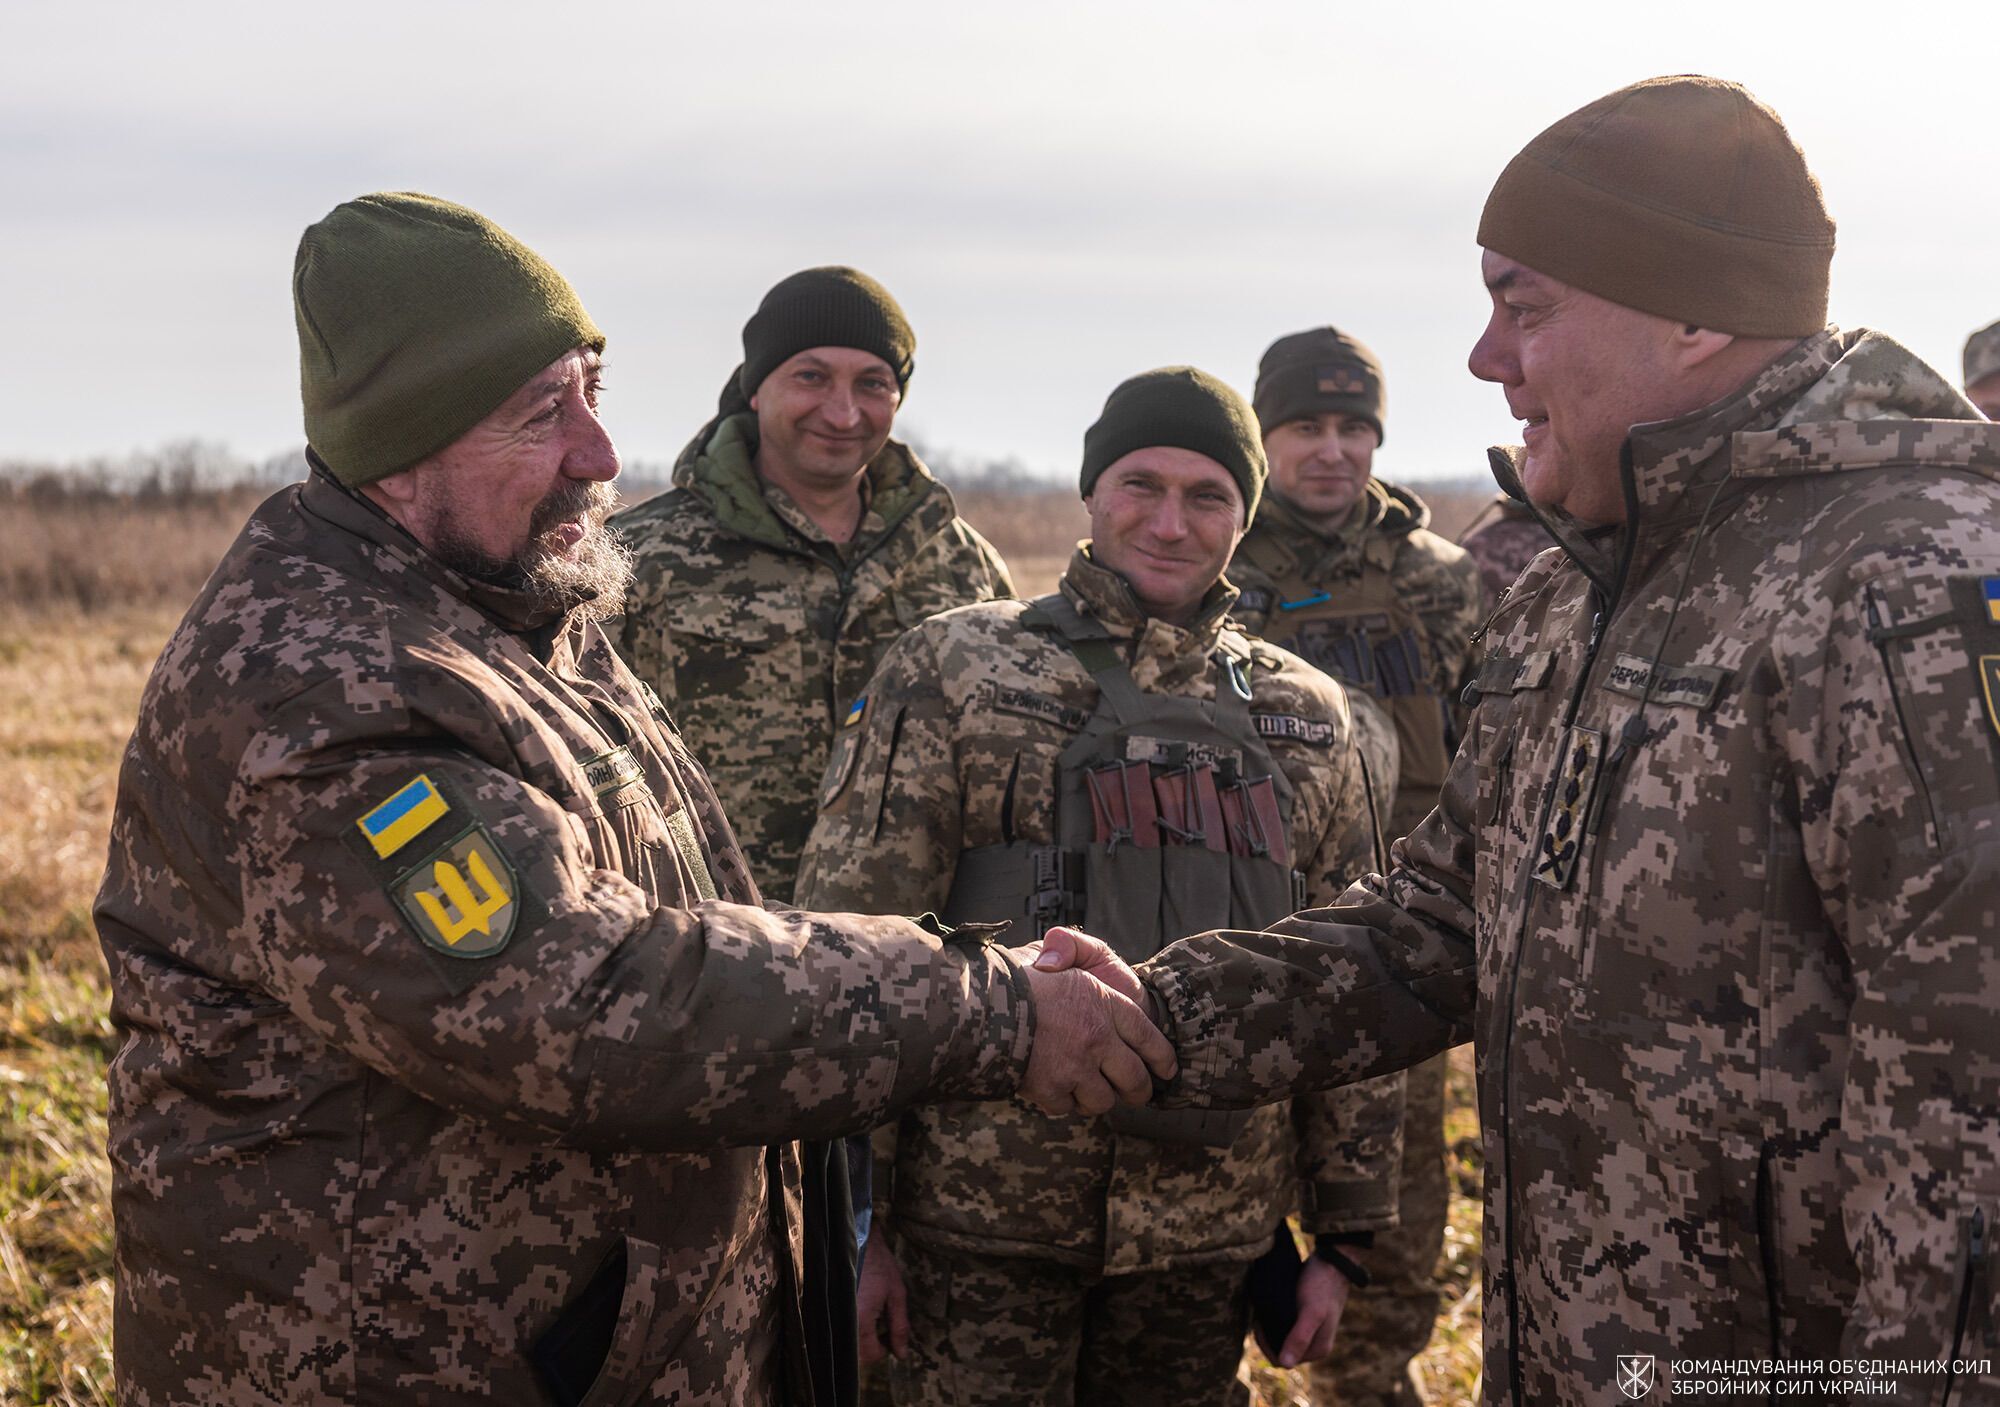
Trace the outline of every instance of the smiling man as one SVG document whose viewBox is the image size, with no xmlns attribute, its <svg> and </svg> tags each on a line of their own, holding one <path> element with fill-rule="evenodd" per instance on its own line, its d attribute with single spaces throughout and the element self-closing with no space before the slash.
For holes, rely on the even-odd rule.
<svg viewBox="0 0 2000 1407">
<path fill-rule="evenodd" d="M 655 698 L 618 661 L 596 619 L 614 606 L 628 570 L 602 519 L 619 460 L 598 417 L 603 339 L 562 275 L 481 215 L 422 194 L 376 194 L 345 203 L 304 233 L 293 277 L 311 477 L 259 507 L 181 623 L 152 674 L 123 764 L 98 911 L 121 1045 L 109 1071 L 118 1399 L 127 1404 L 636 1403 L 809 1407 L 831 1379 L 830 1306 L 807 1297 L 800 1144 L 879 1124 L 918 1097 L 1027 1097 L 1058 1111 L 1101 1110 L 1150 1086 L 1133 1044 L 1170 1072 L 1165 1044 L 1127 1000 L 1030 966 L 1037 953 L 940 940 L 909 921 L 766 911 L 714 793 Z"/>
<path fill-rule="evenodd" d="M 958 516 L 950 493 L 890 431 L 913 372 L 915 337 L 900 307 L 883 286 L 857 270 L 838 266 L 804 270 L 774 285 L 742 331 L 743 362 L 726 383 L 718 414 L 689 443 L 675 467 L 675 489 L 617 516 L 613 525 L 635 553 L 636 577 L 614 636 L 635 673 L 660 692 L 719 791 L 764 894 L 781 902 L 791 898 L 799 856 L 814 815 L 814 791 L 834 740 L 883 653 L 904 630 L 942 609 L 1014 594 L 1005 566 L 993 548 Z"/>
<path fill-rule="evenodd" d="M 1367 786 L 1343 689 L 1295 657 L 1247 638 L 1226 621 L 1237 594 L 1221 575 L 1264 486 L 1265 464 L 1251 409 L 1226 385 L 1192 368 L 1165 368 L 1118 386 L 1085 438 L 1081 484 L 1092 528 L 1051 597 L 965 607 L 927 621 L 892 648 L 867 692 L 867 710 L 838 742 L 799 885 L 802 901 L 873 913 L 939 911 L 951 922 L 1011 920 L 1027 931 L 1081 920 L 1133 962 L 1203 925 L 1270 923 L 1301 902 L 1324 902 L 1377 861 Z M 860 1289 L 864 1357 L 891 1351 L 890 1386 L 898 1403 L 981 1404 L 1209 1404 L 1244 1399 L 1238 1383 L 1251 1262 L 1298 1276 L 1300 1317 L 1266 1349 L 1289 1365 L 1323 1355 L 1335 1338 L 1355 1238 L 1392 1225 L 1401 1079 L 1394 1077 L 1237 1116 L 1044 1120 L 1014 1103 L 960 1102 L 904 1121 L 882 1140 L 876 1218 Z M 1294 1208 L 1321 1245 L 1302 1273 L 1284 1218 Z"/>
<path fill-rule="evenodd" d="M 1735 83 L 1685 75 L 1642 82 L 1597 100 L 1536 136 L 1497 179 L 1478 227 L 1491 316 L 1469 360 L 1526 426 L 1526 449 L 1497 457 L 1502 483 L 1522 488 L 1562 550 L 1537 557 L 1492 619 L 1468 731 L 1432 814 L 1393 850 L 1393 870 L 1262 934 L 1208 935 L 1174 947 L 1142 969 L 1172 1026 L 1184 1071 L 1166 1099 L 1238 1104 L 1406 1066 L 1476 1032 L 1485 1171 L 1484 1400 L 1537 1407 L 1767 1392 L 1823 1400 L 1991 1403 L 2000 1175 L 2000 490 L 2000 436 L 1943 377 L 1886 336 L 1825 326 L 1834 229 L 1807 163 L 1776 114 Z"/>
</svg>

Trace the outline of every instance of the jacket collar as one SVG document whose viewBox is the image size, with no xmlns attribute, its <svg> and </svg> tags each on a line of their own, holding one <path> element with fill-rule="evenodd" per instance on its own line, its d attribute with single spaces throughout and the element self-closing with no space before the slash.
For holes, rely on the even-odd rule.
<svg viewBox="0 0 2000 1407">
<path fill-rule="evenodd" d="M 1384 568 L 1391 566 L 1402 538 L 1430 523 L 1430 509 L 1412 490 L 1378 478 L 1371 478 L 1357 503 L 1339 527 L 1329 534 L 1306 520 L 1290 502 L 1274 490 L 1265 493 L 1250 532 L 1290 562 L 1280 574 L 1306 578 L 1355 572 L 1366 559 L 1374 558 Z"/>
<path fill-rule="evenodd" d="M 1146 614 L 1125 578 L 1094 560 L 1089 542 L 1079 543 L 1058 587 L 1081 614 L 1099 620 L 1114 637 L 1140 640 L 1143 646 L 1172 655 L 1186 655 L 1204 659 L 1217 648 L 1229 612 L 1240 592 L 1225 579 L 1219 579 L 1205 595 L 1195 619 L 1182 628 Z"/>
</svg>

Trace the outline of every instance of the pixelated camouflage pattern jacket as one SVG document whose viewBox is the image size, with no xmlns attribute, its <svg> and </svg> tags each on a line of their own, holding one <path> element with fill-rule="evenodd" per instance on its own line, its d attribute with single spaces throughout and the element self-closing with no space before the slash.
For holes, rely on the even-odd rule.
<svg viewBox="0 0 2000 1407">
<path fill-rule="evenodd" d="M 1372 478 L 1346 525 L 1329 536 L 1306 522 L 1281 495 L 1268 493 L 1229 565 L 1228 576 L 1243 592 L 1234 614 L 1246 631 L 1270 640 L 1376 699 L 1394 723 L 1399 745 L 1401 782 L 1392 807 L 1391 834 L 1403 835 L 1429 813 L 1463 725 L 1458 699 L 1476 660 L 1469 641 L 1484 615 L 1478 569 L 1465 552 L 1429 530 L 1430 510 L 1415 492 Z M 1361 624 L 1360 653 L 1348 627 Z"/>
<path fill-rule="evenodd" d="M 718 791 L 767 898 L 790 902 L 799 858 L 816 810 L 814 795 L 838 725 L 889 646 L 904 630 L 942 609 L 1015 594 L 999 553 L 958 516 L 952 496 L 905 446 L 892 439 L 868 468 L 865 514 L 851 542 L 835 545 L 780 491 L 764 487 L 752 467 L 756 418 L 748 413 L 720 417 L 684 451 L 676 468 L 674 489 L 618 515 L 612 522 L 637 554 L 637 577 L 622 621 L 610 628 L 634 674 L 657 689 Z"/>
<path fill-rule="evenodd" d="M 1827 332 L 1806 339 L 1729 399 L 1680 419 L 1634 427 L 1625 449 L 1626 528 L 1586 534 L 1552 516 L 1562 552 L 1539 556 L 1492 621 L 1472 726 L 1433 816 L 1395 849 L 1396 869 L 1261 935 L 1205 936 L 1155 959 L 1149 974 L 1173 1019 L 1183 1070 L 1169 1100 L 1249 1101 L 1399 1067 L 1477 1031 L 1485 1169 L 1485 1401 L 1521 1405 L 1614 1402 L 1619 1355 L 1654 1355 L 1664 1398 L 1675 1358 L 1999 1358 L 1995 1221 L 2000 1200 L 2000 607 L 2000 439 L 1938 375 L 1885 336 Z M 1903 1375 L 1895 1402 L 1937 1403 L 1943 1377 Z M 2000 1401 L 1994 1382 L 1959 1379 L 1953 1403 Z"/>
<path fill-rule="evenodd" d="M 534 614 L 519 595 L 476 586 L 445 569 L 372 505 L 319 474 L 259 508 L 160 657 L 125 756 L 98 916 L 122 1044 L 108 1074 L 117 1247 L 116 1358 L 122 1404 L 545 1403 L 524 1353 L 613 1253 L 625 1251 L 622 1303 L 593 1402 L 809 1402 L 799 1344 L 799 1170 L 793 1137 L 824 1138 L 880 1124 L 922 1091 L 998 1098 L 1017 1086 L 1029 1033 L 1021 978 L 995 950 L 944 947 L 902 920 L 766 913 L 703 773 L 593 623 Z"/>
<path fill-rule="evenodd" d="M 1485 596 L 1485 608 L 1489 613 L 1535 557 L 1556 544 L 1532 509 L 1505 493 L 1496 494 L 1460 537 L 1459 544 L 1478 565 Z"/>
<path fill-rule="evenodd" d="M 1102 1117 L 1048 1118 L 1020 1102 L 945 1103 L 906 1115 L 894 1140 L 877 1140 L 887 1164 L 876 1188 L 878 1215 L 897 1231 L 940 1247 L 1049 1258 L 1111 1275 L 1259 1255 L 1276 1225 L 1297 1204 L 1310 1231 L 1360 1231 L 1393 1225 L 1402 1097 L 1400 1075 L 1260 1109 L 1228 1148 L 1157 1142 L 1114 1133 Z M 1021 625 L 1024 603 L 999 602 L 958 609 L 927 621 L 894 646 L 868 690 L 866 717 L 839 740 L 800 881 L 802 899 L 867 912 L 943 912 L 961 851 L 1013 841 L 1055 844 L 1060 755 L 1097 707 L 1100 687 L 1060 637 Z M 1374 839 L 1342 690 L 1299 660 L 1224 627 L 1234 590 L 1222 583 L 1186 630 L 1145 616 L 1124 581 L 1078 550 L 1060 584 L 1066 597 L 1122 640 L 1140 690 L 1212 700 L 1218 648 L 1251 659 L 1252 711 L 1278 765 L 1295 786 L 1289 853 L 1321 903 L 1374 865 Z"/>
</svg>

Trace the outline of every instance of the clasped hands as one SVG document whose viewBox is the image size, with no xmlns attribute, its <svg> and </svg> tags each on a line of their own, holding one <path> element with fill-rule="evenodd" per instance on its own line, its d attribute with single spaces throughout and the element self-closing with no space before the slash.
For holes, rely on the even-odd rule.
<svg viewBox="0 0 2000 1407">
<path fill-rule="evenodd" d="M 1035 1033 L 1020 1094 L 1050 1115 L 1104 1114 L 1118 1102 L 1143 1105 L 1151 1095 L 1153 1078 L 1172 1079 L 1178 1069 L 1173 1047 L 1148 1014 L 1149 995 L 1133 970 L 1102 941 L 1067 927 L 1054 927 L 1039 941 L 1010 950 L 1028 977 L 1034 1011 Z"/>
</svg>

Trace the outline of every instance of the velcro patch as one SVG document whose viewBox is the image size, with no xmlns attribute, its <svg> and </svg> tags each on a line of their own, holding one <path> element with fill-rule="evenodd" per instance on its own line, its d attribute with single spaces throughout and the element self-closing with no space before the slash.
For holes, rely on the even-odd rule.
<svg viewBox="0 0 2000 1407">
<path fill-rule="evenodd" d="M 1308 719 L 1291 715 L 1254 712 L 1251 716 L 1256 732 L 1263 737 L 1282 738 L 1322 746 L 1330 745 L 1334 736 L 1334 726 L 1330 721 Z"/>
<path fill-rule="evenodd" d="M 390 892 L 394 902 L 425 943 L 440 951 L 459 958 L 487 958 L 500 952 L 512 937 L 521 908 L 518 879 L 513 866 L 482 824 L 475 824 L 394 882 Z"/>
<path fill-rule="evenodd" d="M 1539 650 L 1521 656 L 1495 655 L 1483 664 L 1475 680 L 1475 687 L 1479 693 L 1510 693 L 1540 689 L 1545 686 L 1553 666 L 1553 651 Z"/>
<path fill-rule="evenodd" d="M 1150 763 L 1157 766 L 1206 765 L 1219 768 L 1224 763 L 1239 770 L 1243 766 L 1241 749 L 1222 745 L 1172 740 L 1128 734 L 1125 741 L 1125 761 Z"/>
<path fill-rule="evenodd" d="M 427 775 L 420 775 L 398 790 L 395 794 L 360 818 L 356 824 L 379 858 L 389 858 L 447 814 L 449 808 L 442 795 Z"/>
<path fill-rule="evenodd" d="M 629 746 L 619 746 L 580 761 L 579 766 L 583 771 L 595 797 L 600 799 L 644 780 L 644 770 Z"/>
<path fill-rule="evenodd" d="M 702 845 L 692 820 L 684 808 L 666 816 L 666 829 L 691 876 L 699 899 L 712 900 L 719 896 L 704 855 Z"/>
<path fill-rule="evenodd" d="M 1732 672 L 1726 668 L 1667 663 L 1662 663 L 1658 679 L 1653 679 L 1650 659 L 1619 652 L 1604 682 L 1604 687 L 1610 691 L 1667 705 L 1688 705 L 1704 711 L 1714 707 Z"/>
<path fill-rule="evenodd" d="M 996 711 L 1053 723 L 1069 731 L 1079 731 L 1088 723 L 1089 715 L 1084 710 L 1066 705 L 1055 699 L 1029 691 L 990 683 L 987 687 L 987 706 Z"/>
</svg>

